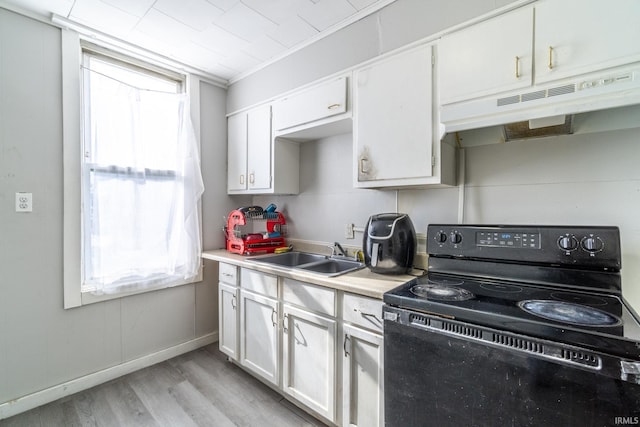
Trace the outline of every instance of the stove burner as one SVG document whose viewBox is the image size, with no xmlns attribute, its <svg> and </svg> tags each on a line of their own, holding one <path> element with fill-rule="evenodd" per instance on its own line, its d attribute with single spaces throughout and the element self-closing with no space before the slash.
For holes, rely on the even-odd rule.
<svg viewBox="0 0 640 427">
<path fill-rule="evenodd" d="M 605 299 L 591 295 L 586 295 L 574 293 L 560 292 L 551 292 L 551 297 L 557 300 L 578 304 L 592 306 L 602 306 L 607 305 L 607 301 Z"/>
<path fill-rule="evenodd" d="M 526 300 L 518 303 L 518 306 L 523 310 L 531 314 L 550 320 L 558 321 L 583 326 L 615 326 L 621 323 L 619 318 L 601 310 L 577 304 L 567 302 L 547 300 Z"/>
<path fill-rule="evenodd" d="M 501 284 L 493 284 L 483 283 L 479 286 L 486 290 L 498 292 L 509 293 L 517 293 L 522 292 L 522 287 L 513 285 Z"/>
<path fill-rule="evenodd" d="M 427 284 L 425 285 L 416 285 L 411 288 L 411 292 L 416 296 L 433 300 L 450 301 L 462 301 L 471 299 L 475 297 L 475 295 L 466 289 L 443 285 Z"/>
</svg>

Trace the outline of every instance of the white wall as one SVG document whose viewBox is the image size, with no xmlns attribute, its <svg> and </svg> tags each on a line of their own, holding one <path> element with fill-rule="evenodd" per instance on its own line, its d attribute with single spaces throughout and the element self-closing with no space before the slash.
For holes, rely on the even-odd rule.
<svg viewBox="0 0 640 427">
<path fill-rule="evenodd" d="M 108 368 L 112 368 L 202 337 L 213 336 L 217 330 L 217 273 L 215 268 L 206 268 L 203 282 L 67 310 L 63 310 L 63 261 L 62 257 L 63 213 L 61 46 L 59 29 L 0 8 L 0 418 L 12 413 L 13 400 Z M 224 123 L 226 91 L 202 83 L 201 94 L 201 142 L 204 157 L 203 172 L 207 189 L 203 198 L 204 224 L 217 222 L 229 208 L 210 199 L 217 198 L 216 188 L 221 188 L 219 173 L 226 166 L 226 127 Z M 15 213 L 14 194 L 18 191 L 33 192 L 33 213 Z M 204 236 L 205 245 L 219 245 L 218 237 L 207 229 Z"/>
<path fill-rule="evenodd" d="M 398 0 L 379 11 L 235 83 L 229 87 L 227 111 L 231 112 L 268 99 L 282 93 L 318 79 L 343 70 L 412 42 L 429 36 L 470 19 L 511 3 L 516 0 Z"/>
<path fill-rule="evenodd" d="M 611 225 L 620 227 L 623 257 L 623 295 L 640 313 L 640 226 L 637 218 L 640 211 L 640 146 L 638 142 L 638 129 L 623 130 L 478 146 L 465 149 L 464 223 L 486 224 Z M 304 143 L 301 147 L 301 193 L 295 196 L 254 196 L 254 204 L 265 206 L 274 202 L 288 219 L 289 237 L 328 243 L 335 241 L 350 245 L 361 245 L 362 234 L 356 234 L 356 240 L 345 240 L 344 229 L 348 222 L 363 227 L 369 216 L 376 213 L 397 211 L 410 214 L 418 233 L 425 233 L 428 223 L 457 223 L 459 207 L 459 187 L 392 191 L 353 189 L 351 174 L 352 168 L 351 133 L 330 138 Z M 465 139 L 474 139 L 474 133 L 469 131 Z"/>
</svg>

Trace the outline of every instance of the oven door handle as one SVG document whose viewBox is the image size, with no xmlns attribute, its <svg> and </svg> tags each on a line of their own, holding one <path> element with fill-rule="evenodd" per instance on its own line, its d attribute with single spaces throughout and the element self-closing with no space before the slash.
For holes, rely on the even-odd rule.
<svg viewBox="0 0 640 427">
<path fill-rule="evenodd" d="M 640 384 L 640 362 L 625 361 L 620 361 L 621 373 L 621 380 L 637 384 Z"/>
</svg>

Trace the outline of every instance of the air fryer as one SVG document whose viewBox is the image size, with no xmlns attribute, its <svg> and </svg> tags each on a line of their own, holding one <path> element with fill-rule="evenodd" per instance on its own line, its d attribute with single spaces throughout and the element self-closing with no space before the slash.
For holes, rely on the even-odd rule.
<svg viewBox="0 0 640 427">
<path fill-rule="evenodd" d="M 415 254 L 417 241 L 414 226 L 408 215 L 397 213 L 385 213 L 374 215 L 369 218 L 365 229 L 363 243 L 363 251 L 365 255 L 365 263 L 372 272 L 384 274 L 405 274 L 412 269 Z"/>
</svg>

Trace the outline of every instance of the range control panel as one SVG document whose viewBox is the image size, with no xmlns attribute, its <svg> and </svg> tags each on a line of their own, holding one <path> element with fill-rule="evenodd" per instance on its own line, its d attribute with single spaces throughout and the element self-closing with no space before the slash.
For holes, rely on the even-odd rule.
<svg viewBox="0 0 640 427">
<path fill-rule="evenodd" d="M 484 225 L 466 225 L 430 224 L 427 230 L 427 252 L 432 256 L 443 256 L 510 261 L 584 266 L 619 270 L 621 266 L 621 256 L 619 230 L 617 227 L 565 226 Z"/>
</svg>

